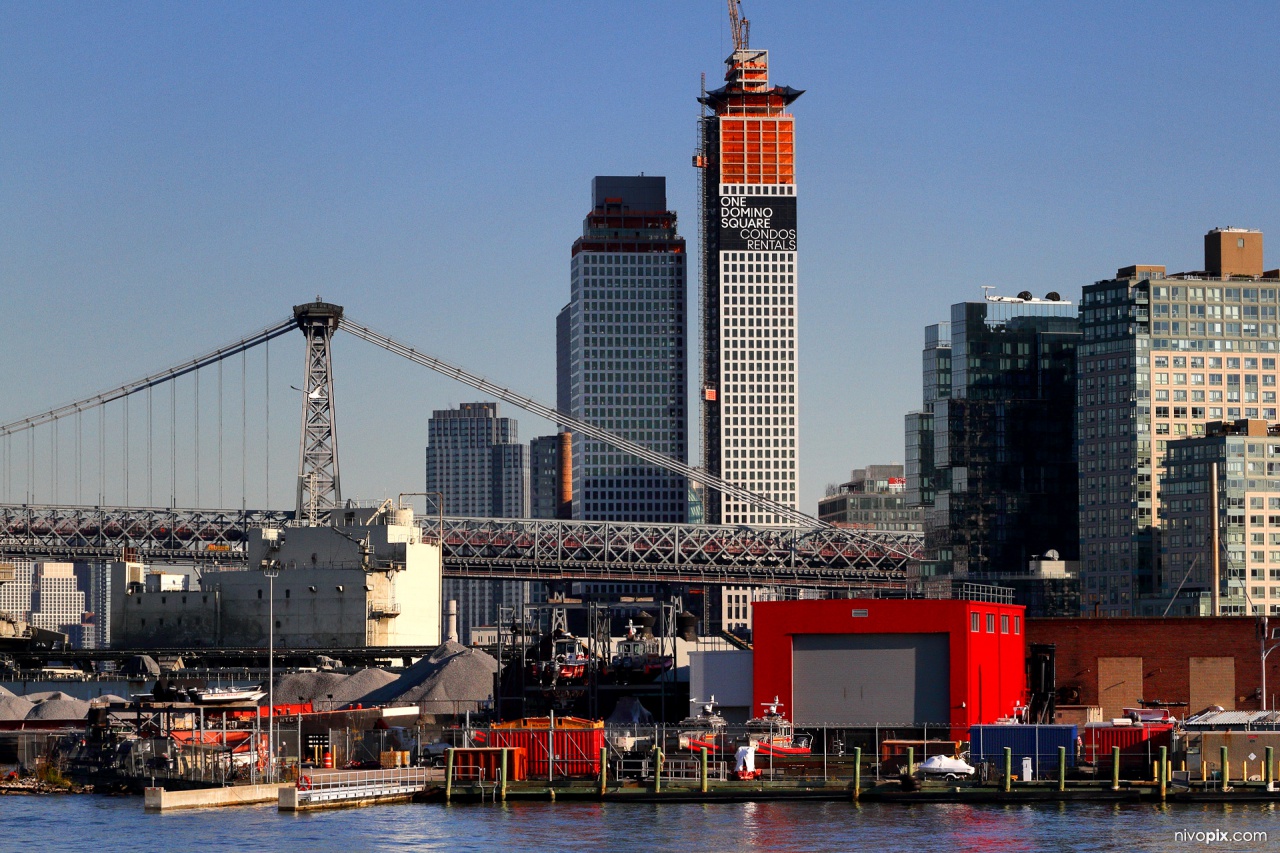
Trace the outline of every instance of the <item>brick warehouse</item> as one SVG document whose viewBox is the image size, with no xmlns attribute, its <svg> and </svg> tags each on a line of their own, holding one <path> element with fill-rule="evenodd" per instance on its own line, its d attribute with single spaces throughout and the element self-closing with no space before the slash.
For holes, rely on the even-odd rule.
<svg viewBox="0 0 1280 853">
<path fill-rule="evenodd" d="M 1259 622 L 1253 617 L 1231 617 L 1123 618 L 1053 618 L 1028 620 L 1027 643 L 1053 643 L 1056 647 L 1056 669 L 1059 704 L 1102 706 L 1104 719 L 1119 716 L 1123 708 L 1137 706 L 1141 700 L 1188 703 L 1186 707 L 1172 709 L 1178 718 L 1215 704 L 1229 710 L 1256 710 L 1260 708 L 1261 671 Z M 1268 708 L 1280 697 L 1280 653 L 1267 659 Z"/>
</svg>

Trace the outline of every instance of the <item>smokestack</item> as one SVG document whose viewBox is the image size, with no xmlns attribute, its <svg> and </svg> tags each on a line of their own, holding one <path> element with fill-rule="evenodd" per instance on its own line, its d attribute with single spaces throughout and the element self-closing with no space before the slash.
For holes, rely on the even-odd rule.
<svg viewBox="0 0 1280 853">
<path fill-rule="evenodd" d="M 558 456 L 559 470 L 556 518 L 563 520 L 572 519 L 572 514 L 573 487 L 572 482 L 572 432 L 564 431 L 559 434 Z"/>
<path fill-rule="evenodd" d="M 458 642 L 457 615 L 457 600 L 447 600 L 445 610 L 446 623 L 444 640 L 447 642 Z"/>
</svg>

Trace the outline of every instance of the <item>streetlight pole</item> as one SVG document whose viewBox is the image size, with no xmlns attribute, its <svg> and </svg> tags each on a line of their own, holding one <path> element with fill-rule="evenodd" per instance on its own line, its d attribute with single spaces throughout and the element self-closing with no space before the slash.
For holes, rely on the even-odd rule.
<svg viewBox="0 0 1280 853">
<path fill-rule="evenodd" d="M 268 748 L 269 758 L 268 773 L 269 781 L 275 781 L 274 766 L 275 759 L 273 734 L 274 726 L 274 676 L 273 672 L 274 650 L 274 580 L 279 574 L 278 564 L 274 561 L 269 561 L 264 565 L 263 572 L 269 583 L 268 603 L 269 611 L 268 680 Z"/>
</svg>

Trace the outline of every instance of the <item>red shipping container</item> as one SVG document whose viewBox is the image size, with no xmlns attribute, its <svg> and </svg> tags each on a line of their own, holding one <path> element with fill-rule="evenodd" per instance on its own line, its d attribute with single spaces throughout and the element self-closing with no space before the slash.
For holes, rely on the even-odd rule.
<svg viewBox="0 0 1280 853">
<path fill-rule="evenodd" d="M 520 722 L 536 726 L 527 728 L 495 727 L 489 732 L 489 743 L 494 747 L 521 747 L 527 751 L 529 777 L 536 779 L 575 777 L 597 777 L 600 771 L 600 753 L 605 745 L 605 736 L 602 724 L 573 718 L 564 718 L 563 722 L 558 718 L 554 731 L 545 724 L 539 728 L 537 720 L 525 720 Z M 554 753 L 554 767 L 550 763 L 549 750 Z"/>
<path fill-rule="evenodd" d="M 487 748 L 457 748 L 452 750 L 453 758 L 453 777 L 455 781 L 492 783 L 499 780 L 503 749 Z M 522 747 L 507 750 L 508 781 L 525 781 L 528 777 L 527 753 Z"/>
<path fill-rule="evenodd" d="M 1097 766 L 1100 772 L 1111 772 L 1112 747 L 1120 747 L 1121 765 L 1122 771 L 1135 771 L 1145 774 L 1150 772 L 1153 761 L 1158 760 L 1160 746 L 1171 747 L 1173 724 L 1153 724 L 1126 726 L 1116 726 L 1104 723 L 1086 725 L 1082 734 L 1084 760 Z"/>
</svg>

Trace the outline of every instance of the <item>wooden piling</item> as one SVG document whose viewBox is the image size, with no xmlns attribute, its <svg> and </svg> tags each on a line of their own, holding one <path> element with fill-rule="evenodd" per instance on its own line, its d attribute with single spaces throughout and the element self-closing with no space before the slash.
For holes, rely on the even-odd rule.
<svg viewBox="0 0 1280 853">
<path fill-rule="evenodd" d="M 1120 746 L 1112 746 L 1112 790 L 1119 790 L 1120 774 Z"/>
<path fill-rule="evenodd" d="M 1227 746 L 1223 745 L 1220 749 L 1220 763 L 1222 788 L 1228 787 L 1229 782 L 1229 751 Z"/>
<path fill-rule="evenodd" d="M 1167 792 L 1167 785 L 1168 775 L 1167 771 L 1168 759 L 1166 746 L 1159 746 L 1159 753 L 1160 756 L 1158 764 L 1159 784 L 1159 795 L 1162 802 L 1165 800 Z"/>
<path fill-rule="evenodd" d="M 607 785 L 607 758 L 608 750 L 607 746 L 600 747 L 600 771 L 599 780 L 601 797 L 605 796 Z"/>
<path fill-rule="evenodd" d="M 862 752 L 861 747 L 855 747 L 854 752 L 854 769 L 853 798 L 855 801 L 859 799 L 860 795 L 861 767 L 861 756 Z"/>
<path fill-rule="evenodd" d="M 1003 747 L 1003 754 L 1004 778 L 1003 789 L 1007 794 L 1011 789 L 1012 785 L 1012 766 L 1011 747 Z"/>
<path fill-rule="evenodd" d="M 453 774 L 454 754 L 454 750 L 450 748 L 445 751 L 445 799 L 448 803 L 451 799 Z"/>
<path fill-rule="evenodd" d="M 908 745 L 907 750 L 907 770 L 906 772 L 909 776 L 914 774 L 914 747 Z"/>
<path fill-rule="evenodd" d="M 1066 771 L 1066 748 L 1063 746 L 1058 746 L 1058 791 L 1061 792 L 1065 791 Z"/>
<path fill-rule="evenodd" d="M 701 793 L 706 794 L 708 791 L 708 749 L 704 746 L 700 748 L 700 787 Z"/>
<path fill-rule="evenodd" d="M 1265 758 L 1266 768 L 1264 772 L 1264 781 L 1269 791 L 1274 781 L 1273 747 L 1267 746 L 1265 749 Z"/>
<path fill-rule="evenodd" d="M 508 772 L 509 764 L 508 760 L 509 748 L 504 747 L 501 751 L 500 781 L 500 792 L 501 800 L 505 802 L 507 797 L 508 779 Z"/>
<path fill-rule="evenodd" d="M 654 781 L 654 793 L 657 794 L 661 793 L 661 777 L 663 761 L 663 753 L 660 747 L 655 746 Z"/>
</svg>

